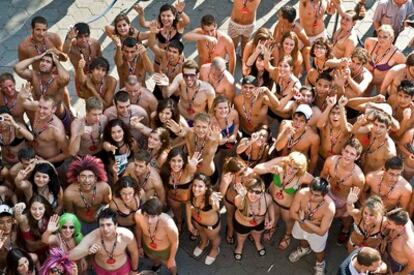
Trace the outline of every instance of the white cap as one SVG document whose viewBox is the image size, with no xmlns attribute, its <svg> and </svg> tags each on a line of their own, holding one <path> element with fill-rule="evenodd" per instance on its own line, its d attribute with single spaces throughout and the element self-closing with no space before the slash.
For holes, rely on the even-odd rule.
<svg viewBox="0 0 414 275">
<path fill-rule="evenodd" d="M 1 204 L 0 207 L 0 214 L 7 213 L 11 215 L 13 215 L 13 211 L 11 207 L 5 204 Z"/>
<path fill-rule="evenodd" d="M 295 113 L 302 113 L 308 121 L 310 119 L 313 113 L 312 109 L 309 105 L 305 104 L 301 104 L 296 108 Z"/>
</svg>

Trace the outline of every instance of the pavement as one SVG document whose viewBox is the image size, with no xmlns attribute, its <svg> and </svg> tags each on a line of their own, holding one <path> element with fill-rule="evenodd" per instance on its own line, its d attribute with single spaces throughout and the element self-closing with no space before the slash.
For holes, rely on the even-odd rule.
<svg viewBox="0 0 414 275">
<path fill-rule="evenodd" d="M 107 0 L 1 0 L 0 19 L 0 72 L 12 72 L 12 67 L 17 61 L 17 45 L 31 32 L 30 21 L 35 15 L 42 15 L 49 21 L 50 31 L 57 32 L 63 40 L 67 32 L 69 26 L 79 22 L 87 22 L 102 13 L 113 1 Z M 314 263 L 314 255 L 309 255 L 297 263 L 291 264 L 287 258 L 289 254 L 296 246 L 297 242 L 293 240 L 290 247 L 284 252 L 277 249 L 277 245 L 283 233 L 283 226 L 278 229 L 271 243 L 266 243 L 267 254 L 264 258 L 258 256 L 253 245 L 246 241 L 242 262 L 236 263 L 233 258 L 233 247 L 222 241 L 221 252 L 215 263 L 211 266 L 204 265 L 205 254 L 200 258 L 192 258 L 192 252 L 197 243 L 189 241 L 187 233 L 183 232 L 180 238 L 180 248 L 177 255 L 178 270 L 180 274 L 235 274 L 240 275 L 249 274 L 311 274 Z M 216 16 L 220 31 L 226 31 L 232 4 L 229 0 L 186 0 L 186 10 L 192 21 L 187 31 L 199 26 L 199 22 L 202 16 L 209 13 Z M 105 25 L 111 24 L 116 15 L 122 11 L 128 11 L 136 1 L 128 0 L 119 0 L 106 14 L 91 24 L 91 36 L 102 42 L 103 55 L 111 62 L 111 74 L 117 77 L 114 67 L 113 57 L 114 48 L 102 30 Z M 273 28 L 276 20 L 275 14 L 285 4 L 298 6 L 298 0 L 287 1 L 263 0 L 258 10 L 257 27 Z M 327 274 L 335 274 L 338 266 L 347 254 L 345 248 L 335 245 L 336 236 L 341 227 L 336 221 L 332 227 L 328 238 L 327 259 Z M 373 0 L 368 0 L 368 10 L 365 18 L 356 25 L 356 29 L 362 39 L 373 34 L 372 18 L 376 5 Z M 158 0 L 152 0 L 141 3 L 145 8 L 146 19 L 155 18 L 158 14 L 159 7 L 165 3 L 170 3 L 174 1 Z M 413 29 L 408 29 L 399 35 L 396 45 L 407 54 L 413 50 L 407 46 L 414 34 Z M 83 113 L 84 101 L 76 96 L 72 82 L 69 88 L 73 105 L 79 114 Z M 195 43 L 186 43 L 184 52 L 187 57 L 196 58 L 196 52 Z M 334 28 L 335 16 L 327 16 L 324 20 L 331 35 Z M 345 10 L 354 8 L 355 3 L 349 0 L 342 0 Z M 135 11 L 131 11 L 128 15 L 134 26 L 138 26 Z M 69 61 L 65 65 L 73 77 L 73 69 Z M 240 63 L 235 78 L 240 79 Z M 23 81 L 17 77 L 18 88 Z M 168 274 L 164 268 L 158 274 Z M 220 235 L 224 237 L 224 224 Z M 148 262 L 143 261 L 144 268 L 148 266 Z"/>
</svg>

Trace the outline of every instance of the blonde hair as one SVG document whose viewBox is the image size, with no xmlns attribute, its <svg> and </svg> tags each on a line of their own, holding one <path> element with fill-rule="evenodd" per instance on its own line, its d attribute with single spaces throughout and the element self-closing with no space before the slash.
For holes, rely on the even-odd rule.
<svg viewBox="0 0 414 275">
<path fill-rule="evenodd" d="M 381 32 L 387 33 L 390 34 L 391 38 L 390 36 L 391 41 L 393 41 L 395 37 L 395 34 L 393 29 L 391 25 L 385 24 L 383 25 L 381 25 L 377 32 L 379 34 Z"/>
<path fill-rule="evenodd" d="M 243 184 L 247 191 L 251 190 L 254 188 L 260 188 L 262 192 L 265 192 L 265 186 L 261 178 L 259 177 L 253 177 L 255 178 L 251 178 L 244 182 Z M 245 216 L 249 215 L 248 214 L 248 208 L 249 202 L 248 204 L 247 193 L 243 200 L 243 209 L 239 211 Z"/>
<path fill-rule="evenodd" d="M 298 169 L 297 175 L 300 177 L 306 173 L 308 166 L 308 162 L 306 156 L 302 153 L 295 151 L 294 151 L 290 153 L 283 162 L 285 167 L 286 166 L 289 165 L 294 167 Z"/>
</svg>

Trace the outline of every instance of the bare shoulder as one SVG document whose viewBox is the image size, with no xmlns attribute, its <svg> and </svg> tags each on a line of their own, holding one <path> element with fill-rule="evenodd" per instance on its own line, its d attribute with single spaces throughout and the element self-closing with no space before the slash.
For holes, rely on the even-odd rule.
<svg viewBox="0 0 414 275">
<path fill-rule="evenodd" d="M 117 233 L 121 235 L 121 239 L 124 241 L 129 242 L 134 239 L 134 235 L 132 231 L 127 228 L 118 226 L 120 227 L 117 227 Z"/>
<path fill-rule="evenodd" d="M 219 40 L 223 40 L 227 43 L 229 43 L 233 44 L 233 42 L 231 38 L 226 34 L 220 31 L 217 31 L 219 38 Z"/>
<path fill-rule="evenodd" d="M 73 183 L 71 184 L 66 188 L 65 188 L 64 192 L 64 196 L 71 196 L 71 197 L 75 195 L 77 195 L 77 191 L 79 188 L 79 186 L 77 184 Z"/>
<path fill-rule="evenodd" d="M 401 187 L 405 192 L 412 193 L 413 189 L 409 182 L 404 178 L 402 177 L 400 177 L 399 183 Z"/>
<path fill-rule="evenodd" d="M 169 215 L 165 213 L 160 213 L 161 217 L 160 217 L 164 223 L 165 224 L 165 228 L 167 231 L 171 231 L 175 233 L 178 232 L 177 226 L 176 225 L 174 221 Z"/>
<path fill-rule="evenodd" d="M 210 92 L 214 93 L 214 89 L 211 84 L 205 81 L 200 81 L 201 86 L 199 87 L 203 90 L 207 90 L 205 91 Z"/>
</svg>

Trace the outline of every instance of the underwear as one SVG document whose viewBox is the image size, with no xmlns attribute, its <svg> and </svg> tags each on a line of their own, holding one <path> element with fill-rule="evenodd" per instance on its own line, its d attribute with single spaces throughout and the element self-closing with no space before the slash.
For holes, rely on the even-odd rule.
<svg viewBox="0 0 414 275">
<path fill-rule="evenodd" d="M 255 26 L 255 24 L 254 23 L 247 25 L 243 25 L 236 23 L 232 20 L 230 19 L 228 26 L 228 35 L 232 38 L 236 38 L 239 36 L 244 36 L 242 37 L 250 38 L 250 37 L 254 30 Z"/>
<path fill-rule="evenodd" d="M 285 210 L 288 210 L 289 212 L 290 208 L 291 207 L 287 207 L 280 204 L 275 200 L 272 198 L 273 202 L 281 208 Z"/>
<path fill-rule="evenodd" d="M 146 245 L 145 241 L 142 241 L 142 245 L 145 255 L 146 255 L 151 258 L 160 259 L 164 261 L 166 261 L 169 259 L 170 253 L 170 247 L 166 248 L 167 249 L 157 251 L 150 248 Z"/>
<path fill-rule="evenodd" d="M 336 209 L 338 209 L 343 208 L 346 204 L 347 201 L 338 197 L 331 193 L 333 192 L 329 191 L 328 194 L 328 195 L 334 202 Z"/>
<path fill-rule="evenodd" d="M 92 261 L 92 265 L 94 270 L 97 275 L 120 275 L 129 274 L 130 270 L 131 272 L 130 260 L 127 256 L 127 261 L 121 266 L 118 269 L 114 270 L 107 270 L 103 268 L 97 264 L 94 257 L 93 257 Z"/>
<path fill-rule="evenodd" d="M 200 223 L 195 219 L 192 217 L 191 216 L 192 221 L 205 228 L 211 231 L 217 228 L 220 224 L 220 218 L 218 218 L 216 223 L 213 225 L 205 225 Z"/>
<path fill-rule="evenodd" d="M 404 269 L 405 265 L 403 265 L 394 260 L 391 255 L 387 252 L 385 254 L 385 261 L 387 264 L 390 271 L 392 271 L 392 273 L 399 272 L 400 272 Z"/>
<path fill-rule="evenodd" d="M 264 220 L 259 224 L 255 225 L 257 226 L 250 227 L 240 224 L 235 218 L 235 216 L 233 216 L 233 221 L 234 229 L 237 233 L 245 235 L 245 234 L 249 234 L 252 231 L 263 231 L 265 227 L 264 222 L 265 224 Z"/>
<path fill-rule="evenodd" d="M 313 44 L 317 39 L 323 37 L 321 38 L 328 39 L 328 33 L 326 29 L 325 28 L 322 32 L 314 36 L 308 36 L 309 40 L 311 45 L 313 45 Z"/>
</svg>

